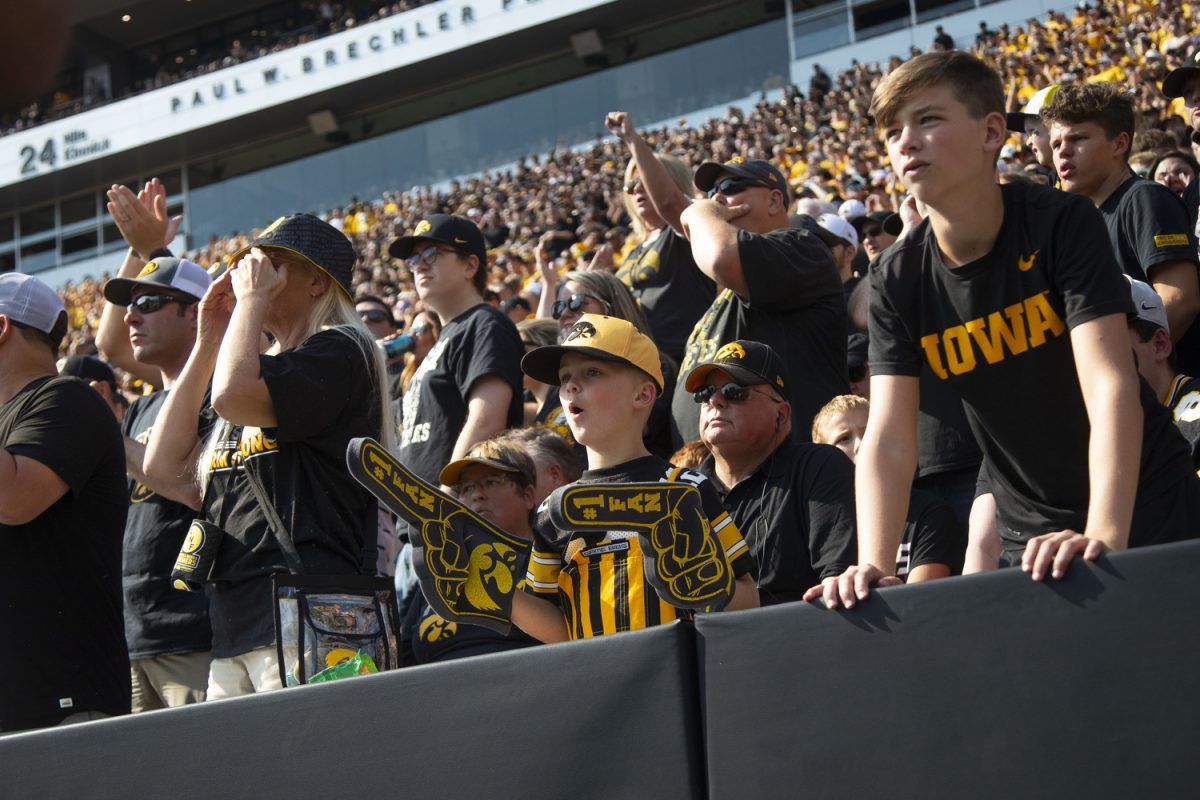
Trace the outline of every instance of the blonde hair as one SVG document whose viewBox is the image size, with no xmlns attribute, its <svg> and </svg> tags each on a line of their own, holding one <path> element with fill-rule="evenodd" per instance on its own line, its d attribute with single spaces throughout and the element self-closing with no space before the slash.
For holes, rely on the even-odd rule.
<svg viewBox="0 0 1200 800">
<path fill-rule="evenodd" d="M 310 307 L 302 342 L 321 331 L 331 330 L 347 337 L 357 345 L 363 360 L 363 365 L 372 377 L 372 395 L 367 401 L 377 404 L 380 423 L 378 439 L 389 452 L 397 452 L 397 433 L 392 411 L 385 354 L 364 324 L 353 303 L 337 282 L 330 278 L 328 288 Z M 223 432 L 224 425 L 217 423 L 201 453 L 197 467 L 197 475 L 202 494 L 206 493 L 212 454 Z M 276 340 L 266 351 L 266 355 L 278 355 L 283 349 Z"/>
<path fill-rule="evenodd" d="M 836 413 L 842 413 L 858 409 L 865 409 L 869 411 L 869 401 L 859 395 L 847 394 L 834 397 L 819 410 L 813 419 L 811 437 L 813 442 L 820 444 L 831 444 L 831 442 L 825 441 L 821 434 L 821 427 L 829 417 Z"/>
<path fill-rule="evenodd" d="M 693 182 L 693 172 L 683 161 L 673 156 L 667 155 L 655 156 L 676 185 L 684 195 L 690 198 L 694 197 L 696 192 Z M 647 228 L 637 209 L 632 196 L 628 193 L 623 193 L 623 200 L 626 211 L 630 218 L 633 231 L 631 237 L 636 245 L 640 245 L 645 239 L 647 234 Z M 631 182 L 636 177 L 637 171 L 634 160 L 630 158 L 625 170 L 625 184 Z"/>
<path fill-rule="evenodd" d="M 628 321 L 653 341 L 654 337 L 647 319 L 640 305 L 626 285 L 612 273 L 602 270 L 580 270 L 567 272 L 563 277 L 563 286 L 568 281 L 578 284 L 584 288 L 585 292 L 606 303 L 608 307 L 608 315 Z"/>
</svg>

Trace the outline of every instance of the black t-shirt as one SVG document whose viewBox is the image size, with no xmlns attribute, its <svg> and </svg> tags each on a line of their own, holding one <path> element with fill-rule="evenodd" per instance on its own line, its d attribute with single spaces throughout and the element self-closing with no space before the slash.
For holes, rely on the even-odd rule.
<svg viewBox="0 0 1200 800">
<path fill-rule="evenodd" d="M 1171 412 L 1175 424 L 1187 442 L 1192 456 L 1193 466 L 1200 470 L 1200 380 L 1180 373 L 1174 378 L 1164 404 Z"/>
<path fill-rule="evenodd" d="M 1100 206 L 1119 267 L 1129 276 L 1145 282 L 1150 282 L 1156 267 L 1167 262 L 1182 261 L 1197 263 L 1197 245 L 1194 234 L 1194 215 L 1189 219 L 1189 212 L 1183 201 L 1167 188 L 1152 181 L 1132 176 L 1115 190 Z M 1180 368 L 1191 375 L 1200 372 L 1200 327 L 1193 323 L 1174 346 Z M 1172 331 L 1173 338 L 1181 332 Z"/>
<path fill-rule="evenodd" d="M 1021 538 L 1066 528 L 1083 530 L 1088 498 L 1088 418 L 1077 376 L 1069 330 L 1092 319 L 1133 309 L 1127 285 L 1114 262 L 1099 215 L 1085 199 L 1037 186 L 1003 185 L 1004 221 L 990 253 L 954 270 L 945 264 L 928 220 L 881 257 L 871 274 L 870 363 L 872 374 L 918 376 L 925 364 L 962 397 L 970 425 L 984 454 L 1002 525 Z M 1139 490 L 1147 495 L 1182 480 L 1191 469 L 1185 446 L 1146 383 L 1140 381 L 1144 421 Z"/>
<path fill-rule="evenodd" d="M 854 464 L 838 449 L 829 445 L 785 441 L 748 477 L 726 492 L 716 478 L 711 455 L 698 467 L 724 495 L 722 499 L 745 538 L 758 567 L 758 588 L 763 606 L 801 599 L 803 593 L 826 577 L 837 575 L 856 562 Z"/>
<path fill-rule="evenodd" d="M 236 426 L 224 421 L 218 422 L 209 459 L 209 477 L 206 492 L 206 518 L 228 532 L 220 545 L 210 587 L 213 657 L 231 657 L 274 642 L 273 604 L 270 588 L 270 573 L 290 571 L 244 472 L 253 469 L 291 537 L 309 574 L 360 574 L 374 565 L 379 507 L 373 496 L 350 476 L 344 459 L 350 438 L 381 435 L 380 402 L 372 365 L 360 343 L 336 329 L 315 333 L 295 349 L 261 357 L 261 372 L 271 397 L 278 427 L 266 429 Z"/>
<path fill-rule="evenodd" d="M 472 656 L 523 648 L 540 643 L 514 625 L 506 636 L 482 626 L 466 624 L 461 625 L 445 620 L 430 607 L 418 588 L 406 611 L 401 634 L 402 663 L 408 666 L 434 663 Z"/>
<path fill-rule="evenodd" d="M 695 324 L 712 303 L 716 295 L 715 283 L 698 268 L 691 253 L 690 243 L 668 226 L 664 228 L 654 240 L 645 242 L 629 254 L 616 274 L 631 290 L 643 307 L 659 349 L 677 361 L 682 358 L 688 337 Z"/>
<path fill-rule="evenodd" d="M 212 634 L 208 619 L 208 600 L 205 594 L 175 590 L 169 577 L 191 522 L 198 515 L 191 508 L 161 496 L 131 478 L 127 481 L 129 504 L 122 563 L 125 632 L 130 658 L 149 658 L 161 655 L 206 651 L 211 647 Z M 168 395 L 165 390 L 138 399 L 129 407 L 122 423 L 122 434 L 144 444 L 149 438 L 155 421 Z M 204 440 L 210 432 L 211 415 L 203 415 L 200 436 Z"/>
<path fill-rule="evenodd" d="M 112 411 L 93 389 L 73 377 L 47 377 L 33 381 L 0 407 L 0 446 L 13 456 L 28 457 L 50 468 L 67 484 L 68 492 L 32 521 L 22 525 L 0 525 L 0 639 L 5 649 L 0 662 L 0 732 L 54 725 L 74 712 L 93 711 L 113 715 L 129 713 L 131 699 L 129 666 L 121 609 L 121 546 L 128 506 L 123 441 Z"/>
<path fill-rule="evenodd" d="M 943 564 L 949 567 L 952 574 L 961 574 L 967 543 L 967 533 L 952 509 L 936 495 L 913 488 L 910 494 L 909 507 L 897 555 L 896 576 L 904 578 L 915 568 L 928 564 Z"/>
<path fill-rule="evenodd" d="M 507 426 L 519 426 L 523 419 L 521 359 L 525 351 L 515 326 L 505 314 L 482 302 L 445 324 L 436 343 L 415 372 L 402 400 L 403 417 L 399 458 L 406 466 L 419 476 L 436 486 L 441 469 L 448 463 L 467 416 L 467 395 L 475 381 L 489 375 L 497 376 L 511 385 L 512 393 L 507 415 Z"/>
<path fill-rule="evenodd" d="M 971 432 L 961 398 L 954 389 L 938 378 L 927 367 L 922 370 L 920 378 L 920 399 L 917 431 L 918 439 L 918 462 L 917 477 L 923 477 L 963 469 L 978 469 L 983 457 Z"/>
<path fill-rule="evenodd" d="M 847 316 L 842 284 L 828 248 L 811 234 L 801 229 L 781 229 L 764 235 L 738 232 L 739 252 L 749 296 L 744 298 L 724 289 L 693 329 L 679 373 L 683 378 L 698 364 L 711 360 L 722 345 L 740 338 L 769 344 L 785 363 L 791 382 L 789 396 L 792 406 L 793 438 L 798 441 L 810 440 L 812 418 L 830 398 L 849 392 L 846 370 L 846 338 Z M 680 443 L 699 438 L 699 407 L 680 379 L 674 394 L 672 411 Z"/>
</svg>

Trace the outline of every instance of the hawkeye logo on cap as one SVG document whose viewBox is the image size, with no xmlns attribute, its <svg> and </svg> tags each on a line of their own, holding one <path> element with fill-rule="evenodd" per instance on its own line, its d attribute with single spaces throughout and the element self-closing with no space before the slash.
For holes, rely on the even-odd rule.
<svg viewBox="0 0 1200 800">
<path fill-rule="evenodd" d="M 421 220 L 414 229 L 413 236 L 419 236 L 431 230 L 433 225 L 427 220 Z"/>
<path fill-rule="evenodd" d="M 738 342 L 733 342 L 725 345 L 716 352 L 715 360 L 741 359 L 746 357 L 746 353 L 743 347 Z"/>
<path fill-rule="evenodd" d="M 572 328 L 563 342 L 568 342 L 578 338 L 591 338 L 595 336 L 597 332 L 595 327 L 589 322 L 585 322 L 581 321 L 576 323 Z"/>
<path fill-rule="evenodd" d="M 259 234 L 259 238 L 267 236 L 271 233 L 285 221 L 286 217 L 281 215 Z"/>
<path fill-rule="evenodd" d="M 141 278 L 156 272 L 159 266 L 157 260 L 152 260 L 145 265 L 136 278 Z"/>
<path fill-rule="evenodd" d="M 737 165 L 742 164 L 746 161 L 741 155 L 733 157 L 726 162 L 724 162 L 728 165 Z"/>
</svg>

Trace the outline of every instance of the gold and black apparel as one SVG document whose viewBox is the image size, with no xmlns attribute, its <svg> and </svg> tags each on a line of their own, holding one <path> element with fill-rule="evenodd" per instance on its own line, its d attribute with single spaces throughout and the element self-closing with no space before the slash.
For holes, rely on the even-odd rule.
<svg viewBox="0 0 1200 800">
<path fill-rule="evenodd" d="M 308 574 L 361 574 L 374 564 L 379 506 L 371 493 L 356 482 L 346 468 L 346 448 L 352 437 L 380 435 L 379 394 L 359 343 L 345 334 L 331 329 L 313 335 L 293 350 L 260 358 L 262 376 L 269 392 L 278 424 L 276 428 L 241 427 L 219 420 L 209 460 L 210 477 L 206 491 L 206 518 L 229 533 L 220 544 L 209 593 L 214 657 L 232 657 L 274 642 L 274 625 L 270 574 L 289 571 L 281 551 L 244 472 L 254 470 L 278 514 L 289 531 Z"/>
<path fill-rule="evenodd" d="M 1200 380 L 1180 373 L 1172 381 L 1164 405 L 1170 410 L 1176 426 L 1187 441 L 1192 457 L 1193 466 L 1200 470 Z"/>
<path fill-rule="evenodd" d="M 0 524 L 0 639 L 6 648 L 0 662 L 0 732 L 55 725 L 74 712 L 93 711 L 115 716 L 129 712 L 131 684 L 121 608 L 121 552 L 128 502 L 123 441 L 112 411 L 95 391 L 78 378 L 53 376 L 35 379 L 0 406 L 0 446 L 11 455 L 33 459 L 53 471 L 67 485 L 67 492 L 33 520 L 19 525 Z"/>
<path fill-rule="evenodd" d="M 150 658 L 162 655 L 208 651 L 213 642 L 208 616 L 208 599 L 203 592 L 188 592 L 175 589 L 169 577 L 196 512 L 187 506 L 159 495 L 129 477 L 129 510 L 125 530 L 122 564 L 125 633 L 131 659 Z M 122 422 L 122 434 L 143 444 L 148 441 L 155 422 L 168 395 L 166 390 L 138 398 L 130 406 Z M 199 426 L 200 440 L 207 440 L 215 418 L 206 394 Z"/>
<path fill-rule="evenodd" d="M 659 349 L 677 361 L 682 358 L 689 335 L 696 323 L 712 303 L 716 295 L 716 284 L 698 268 L 691 253 L 690 242 L 667 225 L 653 240 L 643 242 L 626 257 L 615 276 L 628 286 L 643 308 L 652 330 L 654 340 Z"/>
<path fill-rule="evenodd" d="M 569 637 L 577 639 L 643 628 L 690 617 L 690 612 L 676 608 L 660 598 L 645 577 L 643 551 L 637 532 L 614 530 L 586 536 L 558 531 L 551 522 L 545 503 L 539 512 L 524 591 L 559 604 L 566 619 Z M 676 468 L 657 456 L 645 456 L 617 466 L 586 471 L 577 483 L 644 483 L 670 481 L 689 483 L 697 488 L 708 523 L 735 577 L 753 572 L 753 560 L 736 524 L 724 509 L 712 483 L 701 474 Z"/>
<path fill-rule="evenodd" d="M 472 385 L 482 377 L 497 376 L 514 388 L 506 416 L 506 426 L 519 426 L 523 418 L 520 363 L 524 350 L 515 326 L 507 316 L 487 304 L 480 303 L 444 324 L 438 339 L 414 374 L 407 390 L 401 400 L 402 418 L 399 460 L 420 478 L 436 485 L 440 471 L 450 461 L 454 445 L 467 417 L 467 398 Z"/>
<path fill-rule="evenodd" d="M 727 492 L 716 480 L 712 455 L 703 461 L 697 471 L 709 476 L 750 548 L 754 560 L 761 604 L 768 605 L 799 600 L 806 590 L 827 577 L 836 576 L 857 562 L 853 463 L 839 450 L 831 445 L 789 442 L 782 443 L 748 476 Z"/>
<path fill-rule="evenodd" d="M 1105 222 L 1119 268 L 1130 277 L 1146 282 L 1152 282 L 1156 268 L 1166 263 L 1182 261 L 1198 266 L 1197 244 L 1194 232 L 1195 215 L 1189 213 L 1186 203 L 1164 186 L 1131 174 L 1129 178 L 1114 190 L 1099 207 Z M 1175 352 L 1179 368 L 1185 373 L 1196 374 L 1200 371 L 1200 326 L 1194 324 L 1186 331 L 1172 331 L 1172 338 L 1178 337 Z"/>
<path fill-rule="evenodd" d="M 698 364 L 712 359 L 721 346 L 740 338 L 770 345 L 784 362 L 791 381 L 792 419 L 810 421 L 828 400 L 849 391 L 847 376 L 847 314 L 842 284 L 829 248 L 806 230 L 787 228 L 764 234 L 738 232 L 738 250 L 748 291 L 747 298 L 723 289 L 695 326 L 688 341 L 678 374 L 685 376 Z M 699 407 L 680 381 L 673 394 L 672 409 L 679 444 L 699 438 Z M 797 423 L 792 430 L 792 439 L 806 442 L 810 437 L 810 425 Z"/>
<path fill-rule="evenodd" d="M 421 590 L 417 587 L 405 612 L 400 641 L 402 663 L 407 666 L 435 663 L 471 656 L 522 648 L 540 643 L 514 625 L 506 635 L 482 626 L 464 623 L 460 624 L 445 619 L 430 607 Z"/>
<path fill-rule="evenodd" d="M 944 262 L 928 219 L 882 255 L 871 272 L 870 365 L 873 375 L 918 376 L 925 367 L 962 397 L 970 425 L 985 457 L 1002 537 L 1018 544 L 1035 535 L 1063 529 L 1084 530 L 1089 493 L 1088 470 L 1089 422 L 1077 375 L 1069 331 L 1096 318 L 1133 311 L 1128 286 L 1114 260 L 1101 216 L 1086 199 L 1038 186 L 1002 185 L 1004 220 L 992 250 L 978 260 L 953 269 Z M 1140 380 L 1140 397 L 1144 418 L 1140 478 L 1130 543 L 1145 544 L 1190 536 L 1198 486 L 1184 443 L 1147 384 Z M 1164 493 L 1176 492 L 1178 502 L 1158 502 Z"/>
</svg>

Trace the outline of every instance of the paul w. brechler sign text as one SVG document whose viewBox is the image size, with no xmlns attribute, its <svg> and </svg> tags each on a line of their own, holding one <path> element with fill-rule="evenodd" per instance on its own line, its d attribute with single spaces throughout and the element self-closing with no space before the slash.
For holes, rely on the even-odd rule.
<svg viewBox="0 0 1200 800">
<path fill-rule="evenodd" d="M 11 135 L 0 140 L 0 186 L 5 186 L 262 110 L 487 41 L 609 3 L 615 0 L 444 0 L 275 53 Z"/>
</svg>

